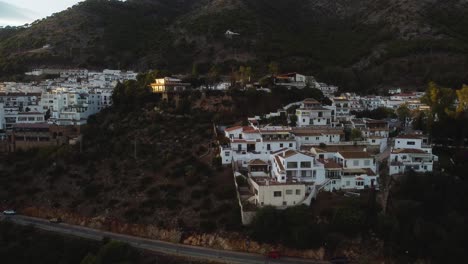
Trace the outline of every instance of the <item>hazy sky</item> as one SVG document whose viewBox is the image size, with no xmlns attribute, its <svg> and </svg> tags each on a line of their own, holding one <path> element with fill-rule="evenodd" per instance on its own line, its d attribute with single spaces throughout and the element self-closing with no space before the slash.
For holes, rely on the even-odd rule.
<svg viewBox="0 0 468 264">
<path fill-rule="evenodd" d="M 33 22 L 34 20 L 42 18 L 63 10 L 74 5 L 75 4 L 83 0 L 0 0 L 0 26 L 9 25 L 21 25 L 27 23 Z"/>
</svg>

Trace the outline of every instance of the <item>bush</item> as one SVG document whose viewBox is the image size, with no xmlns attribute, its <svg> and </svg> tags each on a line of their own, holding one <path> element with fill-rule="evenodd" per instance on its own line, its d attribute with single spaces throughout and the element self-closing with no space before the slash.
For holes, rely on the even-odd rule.
<svg viewBox="0 0 468 264">
<path fill-rule="evenodd" d="M 139 218 L 140 213 L 139 212 L 138 210 L 134 208 L 129 208 L 131 209 L 126 210 L 124 214 L 124 218 L 129 222 L 136 222 Z"/>
<path fill-rule="evenodd" d="M 201 198 L 203 193 L 202 194 L 202 190 L 196 189 L 192 191 L 191 194 L 191 198 L 195 200 L 197 200 Z"/>
<path fill-rule="evenodd" d="M 209 210 L 211 208 L 212 204 L 212 202 L 210 198 L 208 197 L 206 197 L 202 202 L 201 207 L 204 209 Z"/>
<path fill-rule="evenodd" d="M 99 193 L 102 188 L 102 186 L 97 184 L 92 184 L 94 183 L 87 185 L 83 190 L 83 195 L 87 198 L 95 198 Z"/>
<path fill-rule="evenodd" d="M 217 228 L 217 226 L 216 222 L 208 220 L 205 220 L 200 222 L 200 229 L 201 231 L 206 233 L 210 233 L 214 232 Z"/>
</svg>

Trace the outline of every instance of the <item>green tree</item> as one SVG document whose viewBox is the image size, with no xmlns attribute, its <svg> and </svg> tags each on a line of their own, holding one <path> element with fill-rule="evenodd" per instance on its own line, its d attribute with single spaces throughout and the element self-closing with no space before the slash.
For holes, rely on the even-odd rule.
<svg viewBox="0 0 468 264">
<path fill-rule="evenodd" d="M 276 242 L 280 238 L 280 234 L 278 234 L 282 229 L 286 227 L 282 222 L 281 212 L 270 206 L 266 206 L 257 211 L 256 215 L 251 225 L 251 236 L 255 239 L 262 242 L 267 242 L 271 243 Z M 271 232 L 274 230 L 279 231 L 277 232 Z"/>
<path fill-rule="evenodd" d="M 453 110 L 453 105 L 456 98 L 455 92 L 449 88 L 442 88 L 438 86 L 434 82 L 430 82 L 425 94 L 421 99 L 421 101 L 429 106 L 431 110 L 432 120 L 442 119 L 448 116 Z"/>
<path fill-rule="evenodd" d="M 290 121 L 290 125 L 293 127 L 295 127 L 297 124 L 297 120 L 298 120 L 296 115 L 294 114 L 289 116 Z"/>
<path fill-rule="evenodd" d="M 252 69 L 250 66 L 247 66 L 245 69 L 245 82 L 248 83 L 251 81 Z"/>
<path fill-rule="evenodd" d="M 411 110 L 409 109 L 407 104 L 401 104 L 396 111 L 396 113 L 400 121 L 404 124 L 406 124 L 406 120 L 411 117 Z"/>
<path fill-rule="evenodd" d="M 97 264 L 111 264 L 138 263 L 139 257 L 139 252 L 126 243 L 115 241 L 111 241 L 106 244 L 102 246 L 97 254 Z"/>
<path fill-rule="evenodd" d="M 191 71 L 192 78 L 198 78 L 198 65 L 195 63 L 193 63 L 192 68 L 192 73 Z"/>
<path fill-rule="evenodd" d="M 350 139 L 354 141 L 361 140 L 362 138 L 362 132 L 358 129 L 354 128 L 351 130 Z"/>
<path fill-rule="evenodd" d="M 210 69 L 208 73 L 208 80 L 210 84 L 213 84 L 219 81 L 219 75 L 220 77 L 219 68 L 215 65 L 213 65 Z"/>
<path fill-rule="evenodd" d="M 468 85 L 463 85 L 462 89 L 456 91 L 457 99 L 458 100 L 457 113 L 462 113 L 467 111 L 468 109 Z"/>
<path fill-rule="evenodd" d="M 96 256 L 92 254 L 87 254 L 89 255 L 86 255 L 84 259 L 79 263 L 81 264 L 98 264 L 97 259 L 97 257 Z"/>
<path fill-rule="evenodd" d="M 279 72 L 279 67 L 278 63 L 274 62 L 270 62 L 270 64 L 268 66 L 268 70 L 270 74 L 270 75 L 274 76 L 278 74 Z"/>
</svg>

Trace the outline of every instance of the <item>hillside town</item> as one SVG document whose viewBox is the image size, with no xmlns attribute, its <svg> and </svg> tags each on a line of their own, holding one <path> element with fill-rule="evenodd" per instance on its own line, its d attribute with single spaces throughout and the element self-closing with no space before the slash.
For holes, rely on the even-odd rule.
<svg viewBox="0 0 468 264">
<path fill-rule="evenodd" d="M 0 84 L 0 137 L 3 142 L 3 150 L 13 151 L 17 148 L 26 148 L 38 146 L 61 144 L 79 136 L 79 127 L 87 122 L 88 117 L 95 114 L 112 105 L 112 96 L 113 90 L 117 83 L 129 80 L 136 80 L 137 73 L 131 72 L 123 72 L 119 70 L 104 70 L 100 72 L 95 72 L 82 69 L 71 70 L 67 69 L 37 69 L 25 74 L 29 76 L 53 76 L 57 78 L 26 83 L 6 82 Z"/>
<path fill-rule="evenodd" d="M 371 198 L 373 203 L 377 203 L 377 194 L 384 202 L 392 180 L 404 177 L 409 173 L 423 174 L 438 171 L 439 157 L 433 153 L 433 145 L 428 135 L 412 126 L 415 121 L 413 113 L 431 112 L 424 92 L 405 90 L 400 88 L 390 89 L 378 95 L 360 95 L 353 93 L 341 92 L 338 87 L 318 82 L 314 77 L 293 73 L 270 75 L 268 86 L 252 81 L 245 84 L 237 80 L 230 82 L 225 79 L 209 85 L 194 85 L 187 76 L 155 76 L 150 73 L 137 79 L 137 73 L 108 70 L 103 71 L 38 69 L 27 73 L 30 77 L 55 76 L 38 81 L 26 83 L 7 82 L 0 84 L 0 122 L 1 132 L 0 151 L 9 153 L 54 146 L 77 145 L 64 148 L 81 154 L 85 129 L 98 125 L 87 120 L 107 108 L 102 115 L 119 112 L 126 113 L 131 107 L 118 108 L 118 98 L 126 98 L 127 94 L 120 92 L 132 89 L 141 89 L 149 106 L 144 117 L 154 121 L 141 121 L 130 129 L 152 127 L 151 134 L 163 132 L 156 120 L 163 118 L 176 121 L 189 116 L 186 112 L 180 112 L 180 107 L 190 99 L 191 111 L 204 100 L 223 100 L 233 102 L 232 94 L 237 92 L 244 96 L 249 92 L 265 96 L 277 93 L 298 93 L 301 101 L 290 100 L 275 111 L 258 115 L 237 115 L 230 121 L 209 119 L 204 121 L 213 135 L 194 149 L 200 163 L 206 163 L 217 177 L 226 176 L 223 180 L 223 185 L 230 186 L 235 194 L 231 197 L 239 224 L 251 229 L 261 211 L 273 209 L 279 212 L 287 212 L 299 208 L 313 209 L 324 197 L 328 197 L 326 202 L 339 202 L 340 198 L 355 200 Z M 177 162 L 178 158 L 187 159 L 179 169 L 178 162 L 168 169 L 167 179 L 183 173 L 184 184 L 203 184 L 203 181 L 189 179 L 194 172 L 194 157 L 186 148 L 185 142 L 181 157 L 162 154 L 166 162 Z M 114 145 L 127 150 L 132 147 L 132 159 L 137 163 L 140 155 L 136 148 L 145 148 L 145 153 L 151 153 L 167 135 L 162 136 L 154 142 L 141 147 L 136 139 L 129 142 L 127 137 Z M 164 146 L 173 146 L 181 143 L 169 138 Z M 198 187 L 190 193 L 190 199 L 198 196 Z M 149 200 L 144 203 L 160 206 L 156 200 Z M 131 86 L 142 81 L 144 87 Z M 304 98 L 307 91 L 315 97 Z M 156 162 L 155 168 L 154 172 L 160 172 Z M 328 204 L 321 207 L 332 209 Z"/>
<path fill-rule="evenodd" d="M 223 131 L 228 141 L 220 147 L 222 163 L 226 165 L 232 164 L 236 177 L 244 178 L 248 182 L 248 186 L 239 186 L 241 207 L 247 208 L 269 206 L 285 208 L 302 204 L 310 205 L 311 201 L 316 198 L 319 191 L 330 191 L 343 190 L 355 195 L 355 191 L 366 189 L 379 189 L 379 167 L 382 162 L 390 163 L 389 175 L 403 174 L 405 171 L 414 170 L 418 172 L 431 172 L 437 159 L 426 137 L 418 132 L 400 135 L 391 140 L 388 135 L 392 132 L 387 121 L 342 115 L 338 117 L 336 107 L 341 101 L 333 101 L 332 106 L 324 106 L 314 99 L 305 99 L 295 113 L 299 121 L 297 127 L 283 126 L 260 125 L 256 118 L 249 118 L 249 125 L 228 127 Z M 358 130 L 361 137 L 347 140 L 345 135 L 347 130 Z M 252 216 L 243 212 L 243 222 L 248 224 Z"/>
</svg>

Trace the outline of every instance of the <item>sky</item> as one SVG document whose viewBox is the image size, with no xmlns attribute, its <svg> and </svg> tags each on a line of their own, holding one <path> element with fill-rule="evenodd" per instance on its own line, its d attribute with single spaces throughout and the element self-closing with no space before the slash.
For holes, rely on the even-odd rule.
<svg viewBox="0 0 468 264">
<path fill-rule="evenodd" d="M 38 19 L 46 17 L 52 14 L 66 9 L 72 6 L 77 3 L 83 0 L 0 0 L 0 26 L 13 25 L 22 25 L 26 23 L 30 23 Z"/>
</svg>

